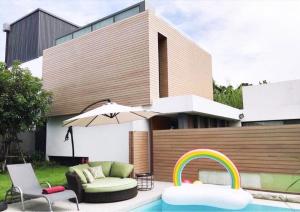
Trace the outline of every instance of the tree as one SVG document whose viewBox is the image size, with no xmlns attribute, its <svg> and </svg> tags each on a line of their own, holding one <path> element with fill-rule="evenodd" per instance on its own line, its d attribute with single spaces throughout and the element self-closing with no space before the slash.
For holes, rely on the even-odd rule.
<svg viewBox="0 0 300 212">
<path fill-rule="evenodd" d="M 245 83 L 244 83 L 239 86 L 236 88 L 230 85 L 226 87 L 227 86 L 217 85 L 214 80 L 213 83 L 213 95 L 214 101 L 231 106 L 236 108 L 241 109 L 243 108 L 242 91 L 242 86 L 243 86 L 250 85 Z"/>
<path fill-rule="evenodd" d="M 3 141 L 9 144 L 15 141 L 18 141 L 18 133 L 31 131 L 37 127 L 42 125 L 45 120 L 45 116 L 49 109 L 52 101 L 51 93 L 42 88 L 42 80 L 31 75 L 31 72 L 27 69 L 21 68 L 19 62 L 15 62 L 9 70 L 4 63 L 0 61 L 0 134 Z"/>
<path fill-rule="evenodd" d="M 228 86 L 217 85 L 214 80 L 213 82 L 213 95 L 214 101 L 231 106 L 239 109 L 243 109 L 243 104 L 242 87 L 247 86 L 252 86 L 252 84 L 246 83 L 242 83 L 236 88 L 230 85 Z M 259 82 L 259 85 L 267 84 L 267 81 L 265 80 L 261 81 L 263 82 Z"/>
</svg>

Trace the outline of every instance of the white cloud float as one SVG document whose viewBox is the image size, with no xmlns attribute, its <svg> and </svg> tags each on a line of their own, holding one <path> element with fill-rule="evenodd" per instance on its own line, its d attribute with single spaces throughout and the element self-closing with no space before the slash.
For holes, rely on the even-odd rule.
<svg viewBox="0 0 300 212">
<path fill-rule="evenodd" d="M 238 210 L 243 208 L 247 206 L 247 205 L 251 203 L 253 198 L 250 193 L 241 189 L 233 189 L 228 186 L 215 185 L 207 184 L 183 184 L 180 186 L 173 186 L 166 189 L 165 190 L 162 195 L 162 200 L 167 203 L 173 205 L 202 205 L 214 207 L 234 210 Z"/>
</svg>

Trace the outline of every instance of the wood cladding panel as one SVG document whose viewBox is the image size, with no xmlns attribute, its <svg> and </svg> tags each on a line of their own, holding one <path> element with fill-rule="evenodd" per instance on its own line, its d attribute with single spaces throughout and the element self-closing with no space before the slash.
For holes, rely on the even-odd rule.
<svg viewBox="0 0 300 212">
<path fill-rule="evenodd" d="M 158 48 L 158 39 L 160 34 L 166 37 L 168 69 L 167 82 L 168 96 L 191 95 L 196 95 L 210 99 L 213 99 L 212 76 L 211 58 L 210 54 L 205 51 L 192 41 L 170 25 L 161 19 L 154 15 L 151 11 L 149 14 L 149 30 L 150 60 L 151 74 L 150 72 L 151 84 L 150 88 L 153 99 L 157 95 L 158 89 L 157 85 L 159 61 Z"/>
<path fill-rule="evenodd" d="M 83 108 L 92 103 L 101 99 L 108 98 L 121 104 L 134 106 L 151 104 L 152 100 L 159 98 L 159 64 L 158 33 L 166 37 L 165 54 L 160 58 L 165 60 L 164 67 L 165 73 L 162 74 L 163 82 L 162 96 L 188 95 L 193 94 L 212 99 L 212 87 L 211 56 L 168 24 L 155 16 L 151 11 L 146 11 L 139 14 L 87 34 L 83 36 L 45 50 L 43 60 L 43 73 L 44 87 L 54 93 L 54 100 L 50 116 L 66 115 L 78 113 Z"/>
<path fill-rule="evenodd" d="M 48 90 L 52 91 L 54 95 L 54 100 L 50 114 L 50 116 L 73 114 L 80 112 L 86 106 L 98 100 L 108 98 L 120 104 L 136 106 L 137 105 L 150 105 L 149 53 L 148 34 L 148 13 L 144 12 L 129 18 L 118 22 L 87 34 L 81 37 L 77 38 L 44 51 L 43 66 L 43 75 L 44 87 Z"/>
<path fill-rule="evenodd" d="M 273 173 L 299 174 L 300 168 L 300 125 L 284 125 L 280 126 L 268 126 L 246 127 L 224 128 L 197 129 L 163 130 L 153 131 L 153 159 L 154 175 L 157 180 L 168 181 L 172 181 L 172 176 L 173 168 L 178 158 L 187 151 L 200 148 L 207 148 L 216 150 L 221 152 L 228 156 L 236 165 L 240 172 L 253 172 L 258 173 L 262 172 Z M 194 180 L 198 178 L 198 170 L 225 170 L 217 163 L 208 159 L 200 159 L 193 161 L 187 165 L 183 172 L 183 177 L 189 178 Z"/>
<path fill-rule="evenodd" d="M 129 147 L 130 151 L 129 158 L 130 163 L 134 165 L 134 172 L 137 173 L 142 173 L 149 172 L 149 149 L 148 136 L 148 132 L 144 131 L 132 131 L 130 132 L 129 133 Z"/>
</svg>

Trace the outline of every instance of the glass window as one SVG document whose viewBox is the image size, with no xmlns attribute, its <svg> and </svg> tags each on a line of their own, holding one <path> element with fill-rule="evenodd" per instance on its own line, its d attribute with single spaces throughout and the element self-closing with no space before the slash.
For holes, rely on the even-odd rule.
<svg viewBox="0 0 300 212">
<path fill-rule="evenodd" d="M 93 30 L 96 30 L 111 24 L 113 23 L 113 17 L 106 19 L 94 24 L 93 25 Z"/>
<path fill-rule="evenodd" d="M 123 12 L 115 16 L 115 21 L 118 21 L 129 17 L 135 15 L 139 13 L 139 6 L 138 6 L 136 7 L 135 7 L 126 11 Z"/>
<path fill-rule="evenodd" d="M 67 35 L 63 37 L 56 39 L 56 45 L 63 43 L 72 39 L 72 34 L 68 34 L 70 35 Z"/>
<path fill-rule="evenodd" d="M 90 32 L 91 32 L 91 26 L 89 26 L 84 28 L 83 28 L 78 31 L 74 32 L 73 34 L 73 38 L 77 38 L 82 36 Z"/>
</svg>

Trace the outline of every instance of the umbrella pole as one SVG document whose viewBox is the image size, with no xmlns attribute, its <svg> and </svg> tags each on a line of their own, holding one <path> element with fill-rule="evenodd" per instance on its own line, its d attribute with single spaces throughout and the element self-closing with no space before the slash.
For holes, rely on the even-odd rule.
<svg viewBox="0 0 300 212">
<path fill-rule="evenodd" d="M 73 133 L 73 129 L 71 125 L 70 130 L 71 140 L 72 150 L 72 154 L 73 162 L 75 162 L 75 155 L 74 142 Z"/>
<path fill-rule="evenodd" d="M 72 155 L 72 162 L 73 164 L 71 165 L 75 165 L 75 154 L 74 143 L 73 130 L 72 126 L 69 126 L 67 132 L 65 136 L 65 141 L 68 141 L 69 139 L 69 133 L 71 137 Z"/>
</svg>

